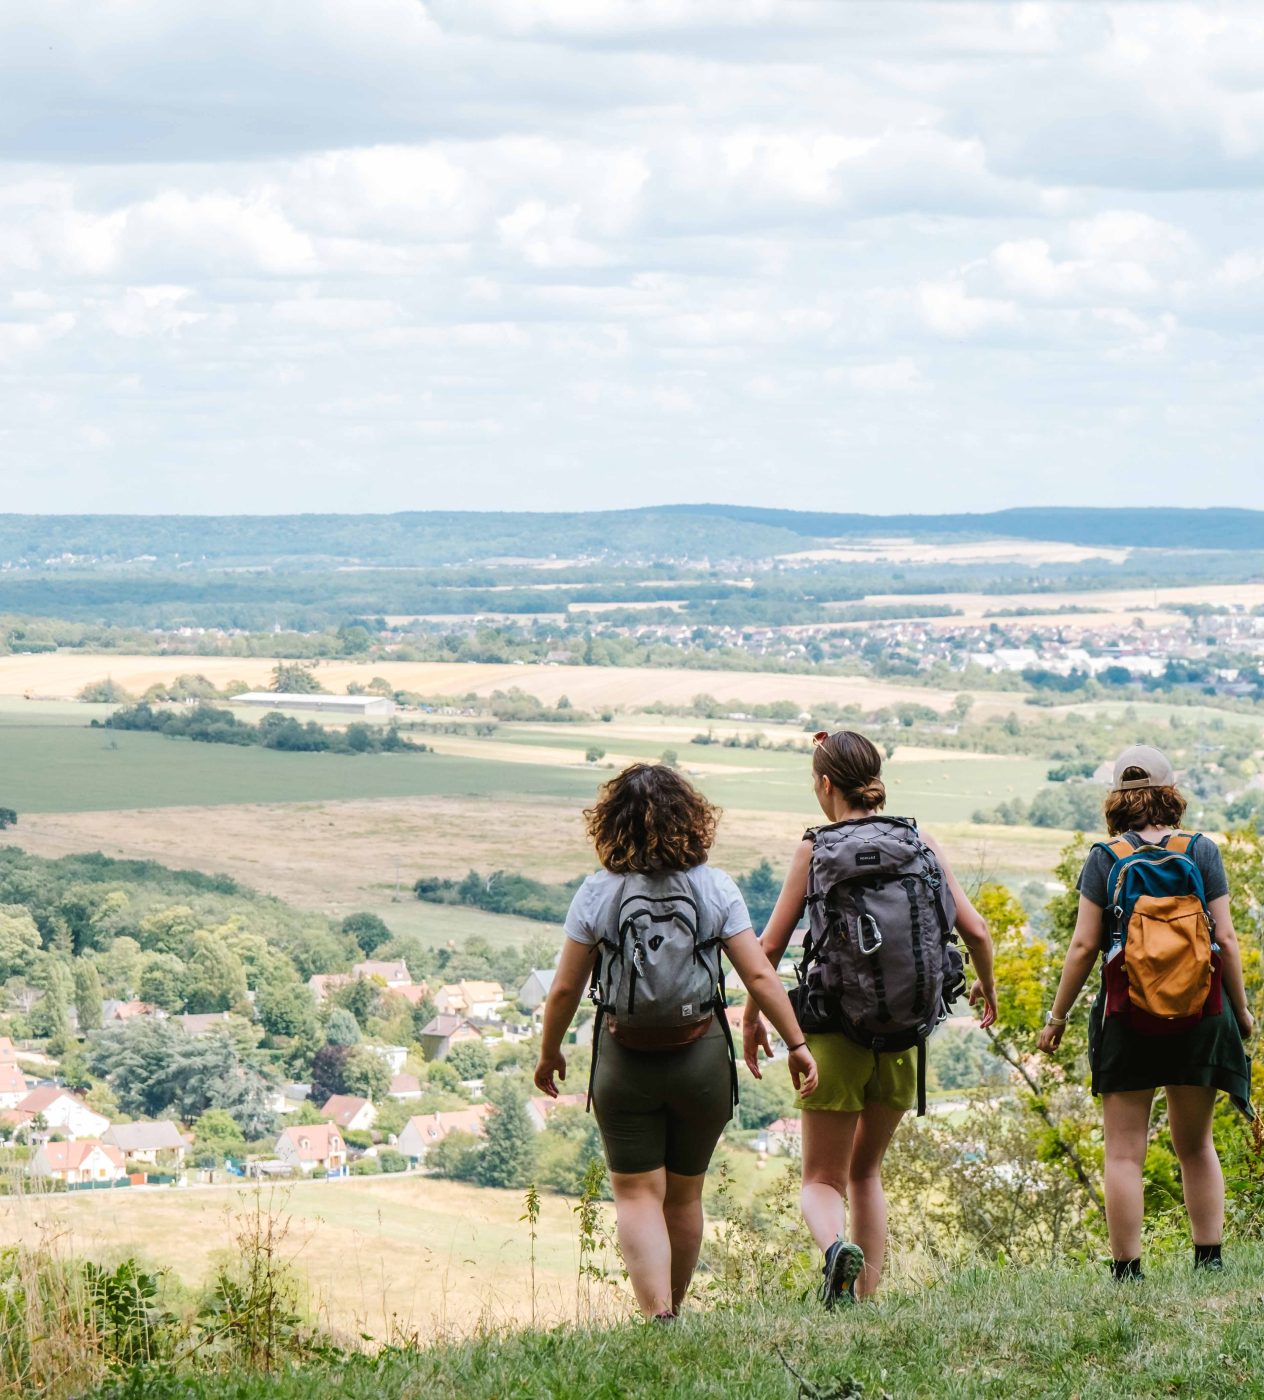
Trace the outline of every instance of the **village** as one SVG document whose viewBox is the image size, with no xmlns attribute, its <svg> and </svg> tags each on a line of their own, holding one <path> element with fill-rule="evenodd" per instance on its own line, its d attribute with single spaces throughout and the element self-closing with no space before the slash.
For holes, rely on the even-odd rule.
<svg viewBox="0 0 1264 1400">
<path fill-rule="evenodd" d="M 310 1084 L 289 1083 L 272 1090 L 267 1106 L 283 1124 L 270 1153 L 254 1152 L 209 1165 L 198 1154 L 194 1132 L 175 1120 L 114 1121 L 53 1075 L 55 1063 L 36 1049 L 25 1050 L 0 1036 L 0 1139 L 27 1151 L 19 1190 L 24 1194 L 134 1187 L 180 1187 L 228 1184 L 245 1179 L 345 1179 L 361 1173 L 356 1164 L 385 1172 L 424 1172 L 429 1154 L 451 1136 L 480 1139 L 496 1106 L 483 1096 L 482 1076 L 459 1081 L 472 1100 L 468 1107 L 415 1113 L 394 1131 L 382 1132 L 378 1120 L 384 1103 L 409 1105 L 423 1098 L 423 1079 L 408 1069 L 408 1046 L 368 1043 L 364 1048 L 382 1060 L 390 1071 L 389 1088 L 380 1103 L 362 1095 L 340 1093 L 313 1104 Z M 314 974 L 307 983 L 315 1004 L 322 1007 L 333 992 L 359 979 L 412 1005 L 428 1001 L 436 1010 L 418 1037 L 427 1064 L 446 1063 L 456 1047 L 523 1044 L 539 1033 L 538 1017 L 553 977 L 552 969 L 534 969 L 511 997 L 498 982 L 466 980 L 432 989 L 424 982 L 414 982 L 405 962 L 366 959 L 344 974 Z M 172 1015 L 144 1001 L 105 1000 L 102 1031 L 141 1019 L 173 1020 L 189 1040 L 231 1032 L 234 1015 L 228 1012 Z M 524 1105 L 532 1130 L 543 1133 L 558 1110 L 585 1108 L 586 1093 L 569 1091 L 554 1099 L 533 1096 Z M 760 1154 L 794 1151 L 798 1137 L 798 1120 L 784 1117 L 764 1127 L 752 1145 Z M 588 1020 L 571 1033 L 571 1045 L 590 1046 L 593 1022 Z M 740 1036 L 741 1006 L 728 1008 L 731 1027 Z M 511 1007 L 526 1015 L 505 1019 Z"/>
</svg>

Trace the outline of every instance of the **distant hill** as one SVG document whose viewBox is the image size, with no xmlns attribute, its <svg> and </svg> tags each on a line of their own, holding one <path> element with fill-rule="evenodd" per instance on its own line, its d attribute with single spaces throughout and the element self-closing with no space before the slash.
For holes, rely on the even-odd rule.
<svg viewBox="0 0 1264 1400">
<path fill-rule="evenodd" d="M 68 556 L 83 563 L 122 566 L 150 560 L 160 569 L 176 565 L 326 567 L 330 565 L 435 566 L 498 560 L 590 557 L 644 561 L 756 559 L 801 550 L 820 540 L 877 535 L 1004 537 L 1104 546 L 1204 550 L 1264 550 L 1264 512 L 1227 509 L 1134 509 L 1024 508 L 984 514 L 906 515 L 886 516 L 795 511 L 733 505 L 698 504 L 606 512 L 414 512 L 369 515 L 327 514 L 262 516 L 0 515 L 0 564 L 38 565 Z"/>
<path fill-rule="evenodd" d="M 794 511 L 756 507 L 702 504 L 664 507 L 665 512 L 724 519 L 777 528 L 813 538 L 883 535 L 950 535 L 991 536 L 1070 543 L 1085 546 L 1215 550 L 1264 550 L 1264 511 L 1224 508 L 1096 508 L 1062 507 L 1018 508 L 988 513 L 877 515 Z"/>
</svg>

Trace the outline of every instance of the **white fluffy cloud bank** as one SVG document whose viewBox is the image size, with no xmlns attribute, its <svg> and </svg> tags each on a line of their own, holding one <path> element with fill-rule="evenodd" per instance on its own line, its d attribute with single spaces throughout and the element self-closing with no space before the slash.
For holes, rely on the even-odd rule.
<svg viewBox="0 0 1264 1400">
<path fill-rule="evenodd" d="M 703 499 L 874 511 L 998 508 L 1018 504 L 1264 504 L 1259 438 L 1264 300 L 1264 13 L 1256 3 L 904 3 L 900 0 L 301 0 L 8 0 L 0 9 L 0 466 L 5 510 L 250 511 L 460 508 L 588 508 Z"/>
</svg>

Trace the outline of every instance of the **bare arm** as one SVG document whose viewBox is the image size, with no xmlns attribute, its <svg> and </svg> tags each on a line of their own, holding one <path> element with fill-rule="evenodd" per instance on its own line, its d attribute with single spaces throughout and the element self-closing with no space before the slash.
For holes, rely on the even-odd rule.
<svg viewBox="0 0 1264 1400">
<path fill-rule="evenodd" d="M 1240 948 L 1232 921 L 1230 898 L 1227 894 L 1212 901 L 1209 908 L 1214 924 L 1215 937 L 1220 947 L 1223 987 L 1244 1037 L 1249 1037 L 1252 1029 L 1252 1018 L 1246 994 Z"/>
<path fill-rule="evenodd" d="M 1050 1012 L 1052 1020 L 1040 1033 L 1038 1047 L 1047 1053 L 1053 1053 L 1061 1042 L 1064 1026 L 1056 1023 L 1065 1021 L 1098 959 L 1101 949 L 1103 909 L 1081 894 L 1076 925 L 1066 954 L 1059 983 Z"/>
<path fill-rule="evenodd" d="M 777 967 L 802 916 L 806 901 L 808 877 L 812 852 L 812 842 L 803 839 L 796 849 L 781 892 L 758 943 L 772 968 Z M 743 1059 L 756 1079 L 762 1077 L 759 1061 L 760 1047 L 768 1058 L 772 1058 L 771 1042 L 756 999 L 752 996 L 746 1001 L 742 1023 Z"/>
<path fill-rule="evenodd" d="M 551 1097 L 557 1097 L 558 1090 L 554 1075 L 565 1081 L 566 1064 L 560 1048 L 562 1040 L 574 1017 L 589 981 L 597 950 L 597 946 L 582 944 L 568 937 L 564 941 L 561 956 L 545 1002 L 539 1059 L 534 1075 L 534 1082 L 541 1091 Z"/>
<path fill-rule="evenodd" d="M 957 878 L 949 860 L 937 841 L 927 833 L 923 833 L 923 839 L 937 858 L 956 908 L 955 927 L 967 949 L 977 981 L 971 989 L 969 1000 L 973 1006 L 981 998 L 986 1005 L 980 1022 L 984 1028 L 994 1024 L 997 1010 L 992 939 L 985 921 L 975 908 Z"/>
<path fill-rule="evenodd" d="M 752 929 L 746 929 L 724 941 L 723 947 L 753 1001 L 769 1018 L 791 1050 L 790 1069 L 796 1088 L 806 1097 L 815 1089 L 817 1081 L 816 1065 L 806 1047 L 805 1039 L 781 981 L 765 954 Z"/>
</svg>

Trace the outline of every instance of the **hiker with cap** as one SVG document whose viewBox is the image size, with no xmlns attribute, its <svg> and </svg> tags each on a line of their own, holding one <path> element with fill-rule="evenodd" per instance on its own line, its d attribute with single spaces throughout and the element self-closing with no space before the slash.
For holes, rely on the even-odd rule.
<svg viewBox="0 0 1264 1400">
<path fill-rule="evenodd" d="M 1056 1054 L 1074 1003 L 1100 955 L 1103 981 L 1090 1013 L 1088 1032 L 1093 1094 L 1102 1098 L 1105 1147 L 1105 1197 L 1113 1276 L 1120 1280 L 1142 1278 L 1141 1245 L 1144 1205 L 1143 1171 L 1155 1090 L 1166 1090 L 1168 1127 L 1180 1165 L 1182 1186 L 1193 1239 L 1195 1269 L 1220 1270 L 1225 1185 L 1211 1130 L 1217 1092 L 1225 1092 L 1248 1117 L 1254 1117 L 1249 1101 L 1250 1065 L 1244 1046 L 1253 1029 L 1223 863 L 1217 845 L 1207 837 L 1179 829 L 1187 805 L 1168 757 L 1153 747 L 1137 744 L 1117 757 L 1104 817 L 1111 840 L 1093 845 L 1080 876 L 1078 917 L 1057 990 L 1038 1043 L 1044 1053 Z"/>
<path fill-rule="evenodd" d="M 941 846 L 911 818 L 882 816 L 886 798 L 881 755 L 868 737 L 846 730 L 814 735 L 812 791 L 827 822 L 808 830 L 797 846 L 781 893 L 761 937 L 764 953 L 775 968 L 807 910 L 809 927 L 792 997 L 810 1049 L 819 1068 L 820 1085 L 810 1099 L 800 1095 L 803 1143 L 801 1201 L 802 1215 L 824 1258 L 818 1299 L 829 1310 L 875 1293 L 882 1275 L 888 1218 L 881 1174 L 885 1154 L 906 1111 L 925 1112 L 927 1042 L 966 985 L 958 934 L 969 952 L 977 976 L 968 996 L 986 1029 L 997 1017 L 992 945 L 986 924 L 962 889 Z M 761 1077 L 759 1053 L 772 1054 L 759 1006 L 748 1000 L 743 1019 L 743 1056 L 753 1075 Z"/>
<path fill-rule="evenodd" d="M 807 1098 L 817 1089 L 817 1068 L 782 985 L 760 950 L 745 902 L 731 876 L 707 863 L 719 813 L 681 774 L 662 764 L 634 763 L 603 786 L 596 804 L 583 814 L 602 869 L 579 885 L 565 920 L 563 946 L 544 1009 L 535 1085 L 553 1099 L 568 1069 L 561 1044 L 587 986 L 595 1008 L 589 1092 L 608 1166 L 622 1256 L 640 1309 L 651 1321 L 672 1322 L 685 1298 L 698 1259 L 703 1229 L 702 1191 L 712 1154 L 737 1102 L 737 1069 L 726 1004 L 724 965 L 726 959 L 787 1043 L 786 1069 L 797 1092 Z"/>
</svg>

